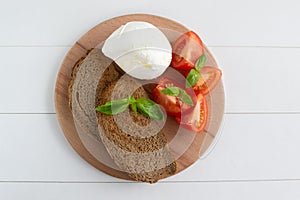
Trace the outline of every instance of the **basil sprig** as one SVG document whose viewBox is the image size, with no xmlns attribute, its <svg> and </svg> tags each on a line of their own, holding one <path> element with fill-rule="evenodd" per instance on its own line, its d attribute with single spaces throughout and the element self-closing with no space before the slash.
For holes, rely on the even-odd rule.
<svg viewBox="0 0 300 200">
<path fill-rule="evenodd" d="M 162 92 L 162 93 L 170 96 L 174 96 L 179 98 L 182 102 L 187 104 L 189 105 L 193 105 L 193 103 L 192 99 L 188 93 L 184 90 L 178 87 L 173 86 L 171 87 L 166 88 L 160 91 Z"/>
<path fill-rule="evenodd" d="M 197 83 L 200 78 L 200 72 L 201 70 L 204 66 L 206 64 L 207 58 L 205 53 L 203 53 L 196 62 L 195 65 L 195 69 L 192 69 L 189 73 L 186 78 L 186 88 L 190 88 L 191 87 L 195 84 Z"/>
<path fill-rule="evenodd" d="M 163 120 L 164 118 L 164 114 L 160 106 L 151 100 L 146 98 L 142 98 L 136 99 L 132 96 L 128 97 L 130 98 L 120 99 L 122 100 L 111 101 L 107 102 L 103 105 L 96 107 L 96 110 L 102 113 L 110 115 L 115 115 L 123 112 L 130 106 L 132 110 L 137 115 L 137 111 L 146 116 L 156 120 Z"/>
</svg>

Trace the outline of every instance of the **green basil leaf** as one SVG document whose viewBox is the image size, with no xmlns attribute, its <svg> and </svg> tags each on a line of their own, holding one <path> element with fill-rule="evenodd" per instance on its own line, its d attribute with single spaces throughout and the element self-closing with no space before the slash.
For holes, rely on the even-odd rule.
<svg viewBox="0 0 300 200">
<path fill-rule="evenodd" d="M 162 93 L 167 95 L 174 96 L 178 96 L 180 92 L 180 88 L 173 86 L 174 87 L 169 87 L 162 90 L 161 91 Z"/>
<path fill-rule="evenodd" d="M 130 96 L 129 99 L 129 104 L 132 104 L 136 102 L 136 98 L 135 100 L 134 96 Z"/>
<path fill-rule="evenodd" d="M 190 95 L 187 94 L 186 91 L 178 87 L 172 86 L 174 87 L 170 87 L 163 90 L 161 90 L 161 92 L 167 95 L 178 97 L 179 97 L 179 98 L 182 102 L 187 104 L 189 105 L 193 105 L 192 99 L 191 99 Z M 196 73 L 200 73 L 198 72 L 196 71 Z"/>
<path fill-rule="evenodd" d="M 181 90 L 179 95 L 179 99 L 183 102 L 189 105 L 193 106 L 194 105 L 192 99 L 188 93 L 187 95 L 187 92 L 183 90 Z"/>
<path fill-rule="evenodd" d="M 131 108 L 135 115 L 137 115 L 137 111 L 136 98 L 135 100 L 134 96 L 130 96 L 129 99 L 129 103 L 131 107 Z"/>
<path fill-rule="evenodd" d="M 131 106 L 131 108 L 135 115 L 137 115 L 137 104 L 138 103 L 134 102 L 130 104 Z"/>
<path fill-rule="evenodd" d="M 190 71 L 186 78 L 186 88 L 190 88 L 191 87 L 195 84 L 197 83 L 200 78 L 200 74 L 199 71 L 198 71 L 194 69 L 190 70 Z"/>
<path fill-rule="evenodd" d="M 164 115 L 163 111 L 162 111 L 160 106 L 153 101 L 149 99 L 145 98 L 140 98 L 136 100 L 136 104 L 139 111 L 140 112 L 146 116 L 156 120 L 162 120 L 164 119 Z"/>
<path fill-rule="evenodd" d="M 207 59 L 206 55 L 207 54 L 203 53 L 196 62 L 195 64 L 195 68 L 199 71 L 201 71 L 201 70 L 206 63 Z"/>
<path fill-rule="evenodd" d="M 105 114 L 114 115 L 121 113 L 126 110 L 126 109 L 129 105 L 129 99 L 122 99 L 120 100 L 107 102 L 103 105 L 97 107 L 96 110 Z"/>
</svg>

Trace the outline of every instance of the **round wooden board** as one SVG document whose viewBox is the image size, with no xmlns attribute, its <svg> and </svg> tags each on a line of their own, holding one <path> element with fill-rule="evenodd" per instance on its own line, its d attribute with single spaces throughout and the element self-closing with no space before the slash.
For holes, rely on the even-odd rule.
<svg viewBox="0 0 300 200">
<path fill-rule="evenodd" d="M 78 154 L 85 160 L 93 166 L 103 172 L 112 176 L 128 180 L 132 180 L 125 172 L 109 167 L 102 162 L 96 159 L 85 147 L 76 130 L 72 114 L 68 104 L 68 86 L 71 76 L 72 68 L 77 61 L 87 53 L 87 51 L 95 47 L 102 42 L 116 29 L 122 25 L 130 21 L 147 21 L 158 27 L 173 30 L 182 33 L 186 32 L 188 29 L 182 25 L 169 19 L 157 16 L 144 14 L 132 14 L 118 17 L 104 21 L 89 31 L 76 42 L 70 50 L 63 61 L 57 77 L 55 92 L 55 102 L 57 118 L 64 133 L 66 138 Z M 206 97 L 209 105 L 209 125 L 203 133 L 195 135 L 192 143 L 182 156 L 181 156 L 176 160 L 177 166 L 177 173 L 185 169 L 199 159 L 212 143 L 219 129 L 222 119 L 224 111 L 224 91 L 222 82 L 221 80 L 212 93 Z M 211 59 L 209 64 L 213 66 L 218 67 L 216 62 L 207 48 L 205 46 L 205 51 Z M 167 135 L 168 140 L 170 139 Z"/>
</svg>

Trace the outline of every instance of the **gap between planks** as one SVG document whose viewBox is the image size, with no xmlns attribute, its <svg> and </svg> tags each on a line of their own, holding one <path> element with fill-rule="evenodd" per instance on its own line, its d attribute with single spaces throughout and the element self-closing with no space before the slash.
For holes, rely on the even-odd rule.
<svg viewBox="0 0 300 200">
<path fill-rule="evenodd" d="M 30 183 L 37 184 L 43 183 L 50 184 L 139 184 L 139 182 L 123 181 L 18 181 L 0 180 L 0 184 L 7 184 L 5 183 L 12 184 L 17 183 L 26 184 Z M 258 179 L 250 180 L 252 179 L 232 180 L 218 180 L 198 181 L 161 181 L 156 184 L 177 183 L 235 183 L 254 182 L 296 182 L 300 181 L 300 177 L 295 179 Z"/>
</svg>

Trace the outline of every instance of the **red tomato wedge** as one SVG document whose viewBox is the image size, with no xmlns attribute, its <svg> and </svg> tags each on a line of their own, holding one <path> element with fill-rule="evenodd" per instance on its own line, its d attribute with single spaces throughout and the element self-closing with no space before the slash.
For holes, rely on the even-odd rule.
<svg viewBox="0 0 300 200">
<path fill-rule="evenodd" d="M 182 102 L 178 97 L 170 96 L 162 93 L 161 90 L 174 86 L 182 88 L 178 83 L 172 80 L 167 78 L 163 78 L 154 89 L 152 93 L 152 97 L 154 101 L 164 107 L 168 115 L 173 116 L 180 116 L 182 112 L 183 113 L 192 108 L 193 106 L 187 104 Z M 194 101 L 195 103 L 196 101 L 196 97 L 191 88 L 190 91 L 187 91 L 188 93 L 192 91 L 193 95 L 190 95 Z"/>
<path fill-rule="evenodd" d="M 201 73 L 201 76 L 197 83 L 194 85 L 192 87 L 196 95 L 197 95 L 200 93 L 204 95 L 208 94 L 211 90 L 212 91 L 217 84 L 220 79 L 222 75 L 222 71 L 219 69 L 214 67 L 208 66 L 204 66 L 206 67 L 203 67 L 200 73 Z M 187 72 L 186 76 L 188 74 Z"/>
<path fill-rule="evenodd" d="M 201 40 L 198 35 L 194 32 L 193 31 L 189 31 L 180 36 L 175 42 L 172 47 L 173 47 L 172 60 L 171 65 L 176 69 L 185 70 L 189 70 L 193 68 L 195 64 L 198 59 L 204 52 L 203 44 Z"/>
<path fill-rule="evenodd" d="M 203 131 L 205 127 L 207 122 L 208 114 L 207 103 L 205 98 L 202 94 L 198 94 L 197 97 L 197 101 L 195 107 L 189 112 L 182 114 L 182 116 L 180 117 L 176 117 L 176 121 L 182 126 L 187 129 L 196 132 L 194 133 L 199 133 Z"/>
</svg>

